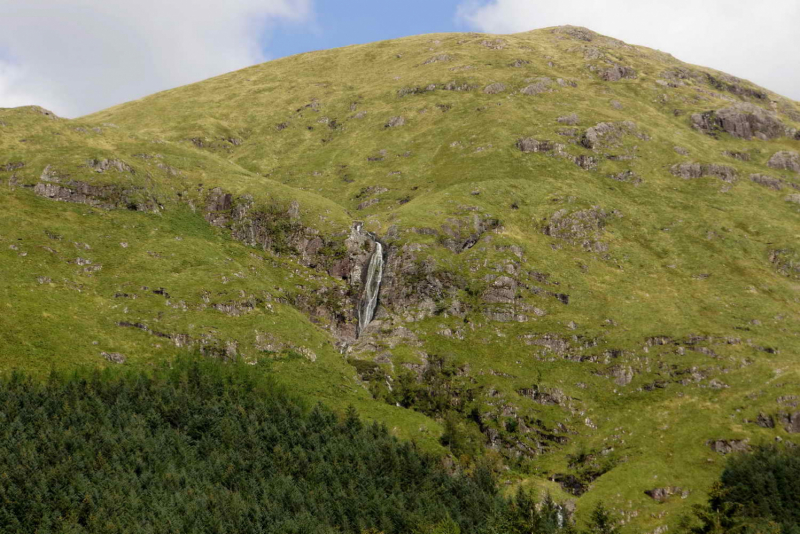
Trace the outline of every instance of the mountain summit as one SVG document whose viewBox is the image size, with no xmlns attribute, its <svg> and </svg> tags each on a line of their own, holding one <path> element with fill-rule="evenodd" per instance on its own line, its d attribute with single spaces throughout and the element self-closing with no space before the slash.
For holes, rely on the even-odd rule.
<svg viewBox="0 0 800 534">
<path fill-rule="evenodd" d="M 145 366 L 190 351 L 221 359 L 267 360 L 270 371 L 301 394 L 341 410 L 349 404 L 427 450 L 446 451 L 467 466 L 483 456 L 508 467 L 508 482 L 536 486 L 575 502 L 580 516 L 602 499 L 627 521 L 649 531 L 676 523 L 688 505 L 703 502 L 728 453 L 778 439 L 799 442 L 800 336 L 800 104 L 738 78 L 569 25 L 512 35 L 434 34 L 292 56 L 165 92 L 70 121 L 37 107 L 0 110 L 0 251 L 3 268 L 0 325 L 0 369 L 39 373 L 82 366 Z"/>
</svg>

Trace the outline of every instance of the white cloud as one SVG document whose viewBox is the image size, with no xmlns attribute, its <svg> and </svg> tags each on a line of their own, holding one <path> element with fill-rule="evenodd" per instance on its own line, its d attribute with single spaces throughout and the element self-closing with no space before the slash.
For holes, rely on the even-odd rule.
<svg viewBox="0 0 800 534">
<path fill-rule="evenodd" d="M 1 0 L 0 18 L 3 22 L 0 34 L 0 108 L 36 103 L 64 116 L 78 116 L 164 89 L 200 80 L 266 60 L 261 47 L 268 26 L 277 22 L 304 22 L 310 18 L 312 0 Z"/>
<path fill-rule="evenodd" d="M 756 2 L 737 0 L 466 0 L 458 9 L 458 17 L 473 28 L 490 33 L 514 33 L 544 27 L 568 24 L 587 27 L 605 35 L 668 52 L 685 61 L 717 69 L 750 80 L 778 93 L 800 101 L 800 54 L 798 50 L 798 28 L 800 24 L 800 3 L 796 0 L 763 0 Z"/>
</svg>

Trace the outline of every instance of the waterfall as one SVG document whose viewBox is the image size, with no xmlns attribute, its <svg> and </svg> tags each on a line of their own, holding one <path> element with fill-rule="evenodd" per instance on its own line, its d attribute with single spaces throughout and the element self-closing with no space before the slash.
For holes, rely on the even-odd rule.
<svg viewBox="0 0 800 534">
<path fill-rule="evenodd" d="M 375 239 L 375 249 L 369 261 L 364 291 L 361 301 L 358 308 L 358 334 L 372 321 L 378 301 L 384 262 L 382 244 Z"/>
</svg>

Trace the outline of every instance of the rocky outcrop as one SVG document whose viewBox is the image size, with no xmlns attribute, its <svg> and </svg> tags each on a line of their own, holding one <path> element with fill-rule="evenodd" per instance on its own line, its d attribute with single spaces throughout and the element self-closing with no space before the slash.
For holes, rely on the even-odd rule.
<svg viewBox="0 0 800 534">
<path fill-rule="evenodd" d="M 631 170 L 627 170 L 619 173 L 610 175 L 612 179 L 620 182 L 631 183 L 637 186 L 643 182 L 642 178 L 637 174 Z"/>
<path fill-rule="evenodd" d="M 233 361 L 238 355 L 238 342 L 230 340 L 224 341 L 207 334 L 202 334 L 197 337 L 192 337 L 187 334 L 175 333 L 167 333 L 155 330 L 145 324 L 126 321 L 117 322 L 117 326 L 124 328 L 133 328 L 141 330 L 155 337 L 164 339 L 170 341 L 176 348 L 195 348 L 202 354 L 206 356 L 218 358 L 227 361 Z"/>
<path fill-rule="evenodd" d="M 544 311 L 523 302 L 522 297 L 522 291 L 528 287 L 509 276 L 499 276 L 491 282 L 487 288 L 481 293 L 480 305 L 483 309 L 484 316 L 490 321 L 503 322 L 527 322 L 530 314 L 541 316 L 545 315 Z"/>
<path fill-rule="evenodd" d="M 346 282 L 348 290 L 321 289 L 315 294 L 297 300 L 291 303 L 313 317 L 325 318 L 334 333 L 341 338 L 354 340 L 356 336 L 355 310 L 362 293 L 366 266 L 376 247 L 373 237 L 361 231 L 361 224 L 354 225 L 349 234 L 342 235 L 324 236 L 317 230 L 305 226 L 301 223 L 299 205 L 293 202 L 288 208 L 275 205 L 257 205 L 251 196 L 236 197 L 216 187 L 207 195 L 204 211 L 205 218 L 211 225 L 230 228 L 232 237 L 251 246 L 257 246 L 274 253 L 293 257 L 302 265 L 325 272 L 335 278 Z"/>
<path fill-rule="evenodd" d="M 717 74 L 719 75 L 706 74 L 706 79 L 711 86 L 718 90 L 725 91 L 741 97 L 751 97 L 760 100 L 766 100 L 768 96 L 766 92 L 757 88 L 747 87 L 744 81 L 738 78 L 725 74 Z"/>
<path fill-rule="evenodd" d="M 800 154 L 792 151 L 779 151 L 772 156 L 768 161 L 767 165 L 773 169 L 793 171 L 793 172 L 800 173 Z"/>
<path fill-rule="evenodd" d="M 127 209 L 136 211 L 159 212 L 161 207 L 157 200 L 142 188 L 125 188 L 118 185 L 92 185 L 83 181 L 71 179 L 68 175 L 60 173 L 51 166 L 47 166 L 40 177 L 40 181 L 34 186 L 34 193 L 42 197 L 58 201 L 84 204 L 103 209 Z"/>
<path fill-rule="evenodd" d="M 506 88 L 505 84 L 501 83 L 493 83 L 484 88 L 484 93 L 491 95 L 497 94 L 505 92 Z"/>
<path fill-rule="evenodd" d="M 441 225 L 440 244 L 457 254 L 473 247 L 483 235 L 487 232 L 498 228 L 501 224 L 499 220 L 488 216 L 475 214 L 471 217 L 459 218 L 448 218 L 445 223 Z"/>
<path fill-rule="evenodd" d="M 542 230 L 545 235 L 576 245 L 581 246 L 584 250 L 594 252 L 607 252 L 607 246 L 600 241 L 606 222 L 609 216 L 602 208 L 596 206 L 589 209 L 581 210 L 570 213 L 563 209 L 554 213 Z"/>
<path fill-rule="evenodd" d="M 721 454 L 728 454 L 736 452 L 745 452 L 749 450 L 749 439 L 739 440 L 718 439 L 716 440 L 710 440 L 706 442 L 712 451 Z"/>
<path fill-rule="evenodd" d="M 301 224 L 298 207 L 256 206 L 251 196 L 236 197 L 217 188 L 208 193 L 204 213 L 207 221 L 216 226 L 230 228 L 233 237 L 248 244 L 295 257 L 302 265 L 320 270 L 346 282 L 348 289 L 344 292 L 318 290 L 317 294 L 290 302 L 313 317 L 324 318 L 339 339 L 354 341 L 357 335 L 354 311 L 362 300 L 368 266 L 377 249 L 377 238 L 361 230 L 360 222 L 355 225 L 348 236 L 327 237 Z M 377 320 L 387 312 L 407 320 L 416 320 L 436 314 L 446 300 L 450 298 L 453 313 L 463 313 L 453 298 L 457 292 L 465 287 L 465 281 L 454 274 L 439 268 L 434 260 L 421 257 L 424 245 L 406 244 L 398 248 L 389 244 L 384 247 L 385 264 L 383 268 L 379 308 L 374 312 Z M 500 222 L 486 215 L 474 214 L 468 217 L 448 219 L 439 231 L 431 229 L 429 233 L 438 236 L 438 243 L 457 254 L 469 249 L 487 232 L 499 226 Z"/>
<path fill-rule="evenodd" d="M 795 250 L 789 249 L 770 250 L 768 259 L 776 271 L 785 276 L 797 279 L 800 279 L 800 255 Z"/>
<path fill-rule="evenodd" d="M 564 35 L 576 40 L 587 42 L 591 42 L 600 37 L 602 37 L 595 32 L 584 27 L 566 25 L 554 28 L 552 31 L 553 34 Z"/>
<path fill-rule="evenodd" d="M 770 415 L 762 413 L 759 413 L 755 422 L 759 426 L 763 428 L 768 428 L 770 429 L 775 428 L 775 419 Z"/>
<path fill-rule="evenodd" d="M 526 397 L 540 405 L 561 406 L 565 406 L 569 404 L 572 399 L 558 388 L 546 388 L 535 385 L 529 388 L 523 388 L 517 391 L 519 395 Z"/>
<path fill-rule="evenodd" d="M 494 50 L 500 50 L 504 49 L 506 45 L 506 41 L 500 38 L 492 40 L 483 40 L 480 44 L 485 47 Z"/>
<path fill-rule="evenodd" d="M 638 76 L 636 70 L 628 66 L 615 65 L 600 72 L 601 79 L 605 81 L 614 82 L 624 79 L 636 79 Z"/>
<path fill-rule="evenodd" d="M 482 294 L 482 301 L 486 303 L 495 304 L 514 304 L 518 297 L 518 285 L 516 280 L 508 276 L 500 276 L 494 280 Z"/>
<path fill-rule="evenodd" d="M 717 136 L 721 131 L 736 137 L 749 140 L 754 137 L 764 140 L 774 139 L 785 135 L 786 127 L 777 117 L 775 113 L 750 103 L 740 103 L 731 107 L 709 112 L 693 114 L 691 118 L 693 127 L 708 135 Z"/>
<path fill-rule="evenodd" d="M 23 168 L 26 164 L 23 162 L 12 162 L 5 164 L 0 164 L 0 172 L 12 172 L 19 169 Z"/>
<path fill-rule="evenodd" d="M 126 359 L 125 355 L 116 352 L 112 353 L 105 352 L 101 352 L 101 357 L 102 357 L 111 363 L 120 364 L 125 363 Z"/>
<path fill-rule="evenodd" d="M 439 54 L 434 56 L 423 62 L 423 65 L 427 65 L 440 62 L 448 62 L 452 60 L 451 56 L 447 54 Z"/>
<path fill-rule="evenodd" d="M 656 501 L 662 503 L 667 501 L 674 495 L 681 495 L 682 498 L 687 498 L 690 492 L 679 487 L 672 486 L 668 487 L 656 488 L 648 490 L 644 493 Z"/>
<path fill-rule="evenodd" d="M 405 125 L 406 119 L 402 116 L 396 116 L 391 118 L 386 122 L 385 127 L 390 128 L 399 127 Z"/>
<path fill-rule="evenodd" d="M 607 371 L 608 375 L 614 379 L 614 383 L 619 386 L 625 386 L 631 383 L 635 374 L 633 370 L 630 366 L 614 365 Z"/>
<path fill-rule="evenodd" d="M 783 426 L 786 432 L 792 434 L 800 434 L 800 412 L 796 412 L 792 413 L 778 413 L 778 420 Z"/>
<path fill-rule="evenodd" d="M 552 84 L 552 79 L 545 77 L 537 79 L 534 83 L 527 86 L 521 90 L 521 93 L 525 95 L 532 96 L 547 92 L 550 92 L 550 88 Z"/>
<path fill-rule="evenodd" d="M 669 171 L 674 175 L 686 179 L 695 179 L 703 177 L 715 177 L 725 182 L 732 183 L 737 179 L 737 173 L 735 169 L 729 166 L 714 164 L 703 164 L 691 162 L 686 162 L 673 165 Z"/>
<path fill-rule="evenodd" d="M 566 146 L 562 144 L 546 140 L 539 140 L 532 138 L 521 138 L 516 143 L 516 147 L 524 153 L 545 153 L 555 157 L 569 161 L 577 165 L 585 170 L 593 170 L 597 165 L 598 161 L 595 156 L 585 155 L 581 155 L 575 156 L 566 151 Z"/>
<path fill-rule="evenodd" d="M 617 145 L 625 135 L 634 135 L 642 140 L 647 140 L 649 137 L 639 132 L 635 123 L 631 121 L 625 121 L 616 123 L 604 122 L 596 125 L 587 129 L 581 138 L 580 142 L 583 147 L 594 150 L 600 147 L 607 147 Z"/>
<path fill-rule="evenodd" d="M 741 161 L 745 161 L 746 162 L 751 160 L 750 154 L 746 152 L 730 151 L 723 151 L 722 154 L 724 156 Z"/>
<path fill-rule="evenodd" d="M 455 81 L 451 81 L 442 86 L 442 89 L 446 91 L 467 92 L 478 88 L 479 86 L 474 85 L 466 83 L 460 83 Z"/>
<path fill-rule="evenodd" d="M 577 125 L 580 121 L 579 116 L 575 113 L 571 113 L 564 116 L 557 117 L 557 122 L 568 125 L 573 126 Z"/>
<path fill-rule="evenodd" d="M 524 153 L 544 153 L 551 152 L 556 148 L 556 144 L 550 141 L 541 141 L 531 138 L 522 138 L 517 141 L 516 145 L 518 149 Z"/>
<path fill-rule="evenodd" d="M 381 290 L 381 306 L 390 311 L 401 319 L 408 321 L 420 320 L 434 315 L 441 304 L 450 301 L 454 312 L 459 312 L 456 303 L 458 291 L 466 287 L 466 280 L 438 266 L 436 261 L 424 254 L 426 246 L 415 243 L 406 243 L 399 247 L 390 246 L 388 250 Z"/>
<path fill-rule="evenodd" d="M 754 174 L 750 176 L 751 181 L 765 187 L 778 191 L 782 190 L 783 186 L 783 180 L 778 179 L 773 177 L 761 174 Z"/>
<path fill-rule="evenodd" d="M 134 169 L 126 163 L 117 159 L 101 159 L 103 160 L 92 159 L 87 162 L 87 166 L 99 173 L 102 173 L 109 170 L 115 170 L 118 172 L 123 172 L 133 174 L 135 174 Z"/>
</svg>

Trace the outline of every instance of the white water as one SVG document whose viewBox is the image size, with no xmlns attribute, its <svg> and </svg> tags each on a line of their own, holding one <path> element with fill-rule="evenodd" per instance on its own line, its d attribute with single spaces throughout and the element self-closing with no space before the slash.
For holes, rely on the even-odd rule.
<svg viewBox="0 0 800 534">
<path fill-rule="evenodd" d="M 377 306 L 382 276 L 383 264 L 384 264 L 382 247 L 381 243 L 375 241 L 375 250 L 370 259 L 368 267 L 364 293 L 358 309 L 358 329 L 359 333 L 372 321 Z"/>
</svg>

